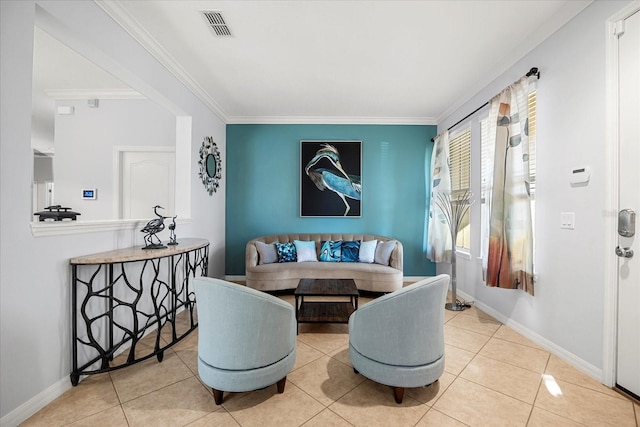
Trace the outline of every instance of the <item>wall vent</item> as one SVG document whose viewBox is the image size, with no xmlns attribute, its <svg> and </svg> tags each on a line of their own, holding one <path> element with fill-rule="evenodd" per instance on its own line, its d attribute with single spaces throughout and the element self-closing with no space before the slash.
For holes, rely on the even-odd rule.
<svg viewBox="0 0 640 427">
<path fill-rule="evenodd" d="M 217 11 L 201 11 L 201 12 L 217 36 L 232 36 L 229 28 L 227 25 L 221 12 Z"/>
</svg>

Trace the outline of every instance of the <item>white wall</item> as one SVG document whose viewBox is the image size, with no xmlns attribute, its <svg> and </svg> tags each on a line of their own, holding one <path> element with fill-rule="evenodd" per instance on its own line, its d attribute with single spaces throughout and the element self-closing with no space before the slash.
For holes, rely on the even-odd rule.
<svg viewBox="0 0 640 427">
<path fill-rule="evenodd" d="M 31 134 L 32 144 L 32 148 L 46 154 L 54 153 L 54 116 L 50 113 L 55 110 L 55 100 L 44 96 L 34 96 L 33 99 L 32 129 Z"/>
<path fill-rule="evenodd" d="M 526 73 L 533 65 L 541 69 L 541 77 L 537 86 L 537 172 L 535 241 L 537 282 L 534 297 L 520 291 L 485 287 L 483 283 L 477 239 L 471 259 L 458 259 L 458 289 L 553 350 L 592 376 L 602 379 L 603 359 L 603 300 L 605 293 L 605 252 L 614 250 L 605 246 L 606 185 L 606 161 L 603 148 L 607 142 L 605 115 L 605 70 L 606 20 L 630 2 L 626 1 L 597 1 L 532 51 L 439 125 L 439 132 L 447 128 Z M 591 166 L 591 180 L 587 186 L 571 187 L 569 181 L 571 169 L 585 166 Z M 575 212 L 575 230 L 560 229 L 560 212 Z M 479 228 L 479 206 L 474 206 L 473 228 L 477 234 Z M 478 139 L 473 141 L 472 156 L 479 156 Z M 448 265 L 440 265 L 437 270 L 446 272 Z M 474 173 L 479 176 L 478 163 L 474 163 Z M 474 192 L 480 194 L 478 178 Z"/>
<path fill-rule="evenodd" d="M 142 235 L 137 231 L 106 232 L 34 238 L 30 232 L 33 161 L 31 146 L 31 73 L 35 1 L 4 1 L 0 3 L 0 225 L 0 415 L 3 425 L 15 425 L 69 387 L 70 359 L 70 273 L 68 258 L 142 243 Z M 41 3 L 43 7 L 74 32 L 81 35 L 85 43 L 95 45 L 135 81 L 127 83 L 142 93 L 156 91 L 192 118 L 190 193 L 192 218 L 189 224 L 181 225 L 177 231 L 179 237 L 203 237 L 211 241 L 209 276 L 224 276 L 224 234 L 225 180 L 223 175 L 219 191 L 210 197 L 197 177 L 198 150 L 204 136 L 213 136 L 219 147 L 224 162 L 226 147 L 225 125 L 176 79 L 142 48 L 93 2 L 57 1 Z"/>
<path fill-rule="evenodd" d="M 114 219 L 118 218 L 117 212 L 112 208 L 117 201 L 114 197 L 114 160 L 113 155 L 115 146 L 175 146 L 176 136 L 176 119 L 174 115 L 150 100 L 132 99 L 125 100 L 101 99 L 98 108 L 89 108 L 86 100 L 72 100 L 58 101 L 57 105 L 74 106 L 74 115 L 55 115 L 54 161 L 55 204 L 60 204 L 81 213 L 78 221 Z M 96 188 L 99 196 L 94 200 L 82 200 L 81 190 Z M 149 218 L 153 217 L 152 206 L 149 206 Z"/>
</svg>

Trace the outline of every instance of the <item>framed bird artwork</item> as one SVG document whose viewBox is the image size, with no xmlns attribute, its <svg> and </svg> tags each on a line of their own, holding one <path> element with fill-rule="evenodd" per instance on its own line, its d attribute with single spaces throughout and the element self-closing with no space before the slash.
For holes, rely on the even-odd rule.
<svg viewBox="0 0 640 427">
<path fill-rule="evenodd" d="M 362 169 L 362 141 L 303 141 L 301 143 L 301 177 L 300 216 L 305 217 L 362 217 L 362 212 L 361 206 L 362 194 L 361 173 Z"/>
</svg>

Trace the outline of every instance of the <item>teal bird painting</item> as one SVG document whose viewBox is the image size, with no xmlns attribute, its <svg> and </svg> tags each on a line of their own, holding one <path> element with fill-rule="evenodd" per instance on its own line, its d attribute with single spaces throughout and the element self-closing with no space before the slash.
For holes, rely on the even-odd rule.
<svg viewBox="0 0 640 427">
<path fill-rule="evenodd" d="M 345 210 L 342 216 L 347 216 L 351 208 L 346 198 L 360 201 L 362 191 L 361 176 L 347 173 L 343 167 L 340 160 L 340 155 L 335 146 L 325 143 L 318 149 L 313 157 L 305 166 L 305 172 L 319 190 L 323 191 L 327 189 L 333 192 L 341 199 L 345 206 Z"/>
</svg>

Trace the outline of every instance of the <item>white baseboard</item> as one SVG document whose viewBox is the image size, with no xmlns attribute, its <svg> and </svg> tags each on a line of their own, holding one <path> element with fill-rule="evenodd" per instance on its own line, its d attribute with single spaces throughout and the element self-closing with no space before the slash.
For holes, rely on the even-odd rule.
<svg viewBox="0 0 640 427">
<path fill-rule="evenodd" d="M 13 427 L 17 426 L 46 406 L 72 387 L 69 376 L 66 376 L 55 383 L 29 400 L 0 419 L 0 427 Z"/>
<path fill-rule="evenodd" d="M 403 283 L 405 283 L 405 287 L 407 283 L 414 283 L 421 280 L 431 277 L 435 277 L 433 276 L 404 276 L 403 279 Z"/>
<path fill-rule="evenodd" d="M 492 308 L 481 302 L 475 300 L 474 305 L 484 312 L 490 315 L 500 322 L 509 327 L 531 341 L 558 357 L 572 366 L 599 382 L 603 383 L 603 371 L 582 359 L 517 322 L 503 315 Z M 457 290 L 457 294 L 467 301 L 471 301 L 475 299 L 464 292 Z"/>
</svg>

